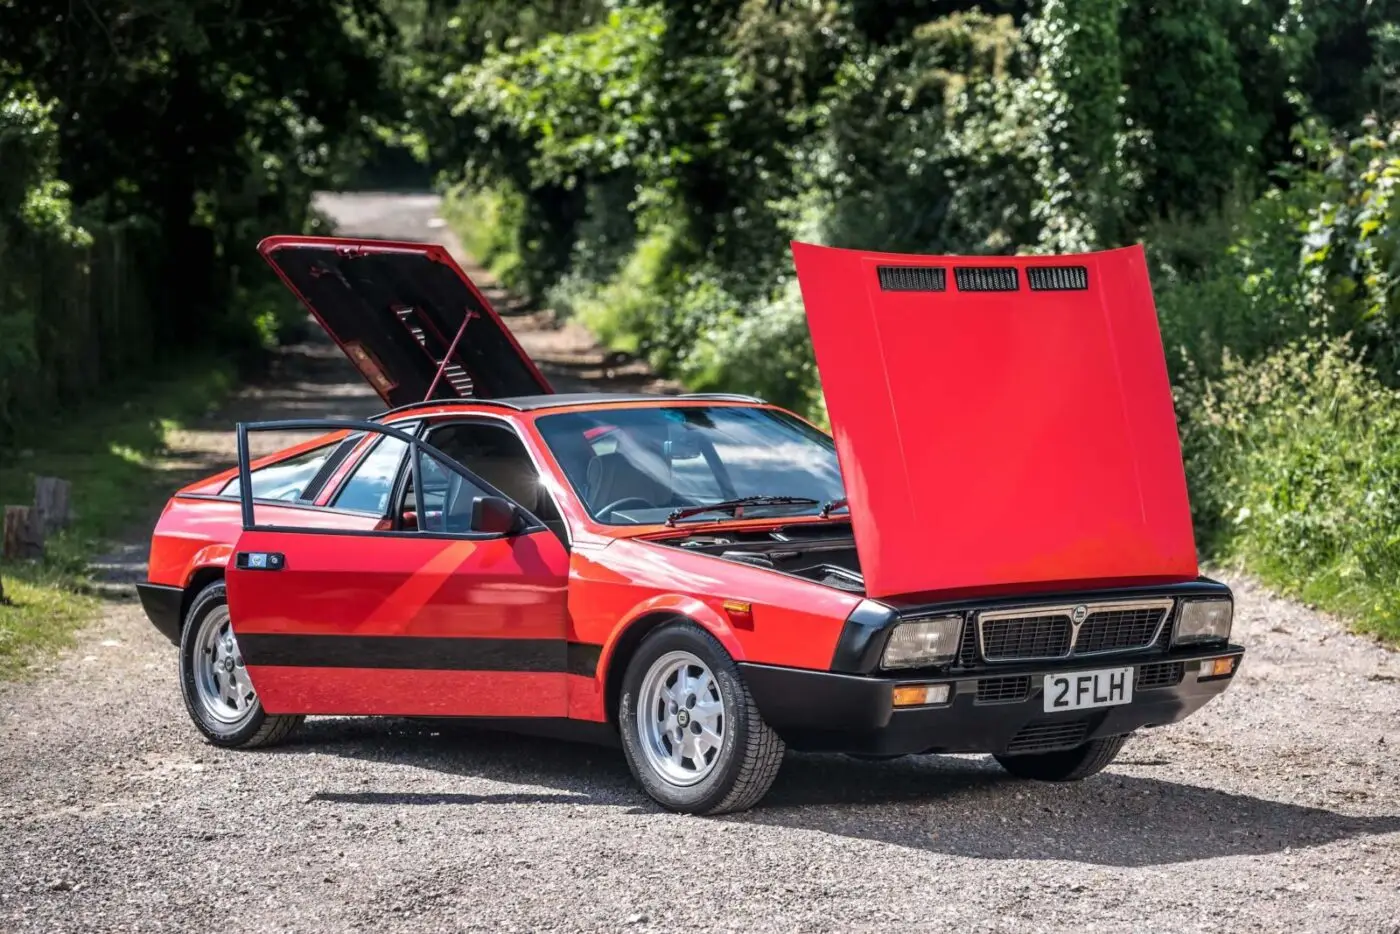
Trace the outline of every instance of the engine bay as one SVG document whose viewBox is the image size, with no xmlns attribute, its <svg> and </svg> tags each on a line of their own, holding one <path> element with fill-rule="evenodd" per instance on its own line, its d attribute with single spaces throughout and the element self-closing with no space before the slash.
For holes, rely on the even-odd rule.
<svg viewBox="0 0 1400 934">
<path fill-rule="evenodd" d="M 659 539 L 657 543 L 713 555 L 723 559 L 786 573 L 849 592 L 864 594 L 865 588 L 850 522 L 830 523 L 805 523 L 759 530 L 738 529 L 696 533 Z"/>
</svg>

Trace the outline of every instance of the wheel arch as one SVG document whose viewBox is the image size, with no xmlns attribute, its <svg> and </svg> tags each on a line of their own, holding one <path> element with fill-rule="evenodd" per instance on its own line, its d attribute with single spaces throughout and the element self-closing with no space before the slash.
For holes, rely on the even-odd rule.
<svg viewBox="0 0 1400 934">
<path fill-rule="evenodd" d="M 609 725 L 616 726 L 623 680 L 630 660 L 647 635 L 664 625 L 673 622 L 689 622 L 698 626 L 717 639 L 735 662 L 745 659 L 743 649 L 725 617 L 700 600 L 683 597 L 661 597 L 647 601 L 635 609 L 616 627 L 603 648 L 599 661 L 604 687 L 604 711 Z"/>
<path fill-rule="evenodd" d="M 195 569 L 186 584 L 180 610 L 180 629 L 183 631 L 189 611 L 194 601 L 199 594 L 212 583 L 223 581 L 225 577 L 225 567 L 221 564 L 204 566 Z"/>
</svg>

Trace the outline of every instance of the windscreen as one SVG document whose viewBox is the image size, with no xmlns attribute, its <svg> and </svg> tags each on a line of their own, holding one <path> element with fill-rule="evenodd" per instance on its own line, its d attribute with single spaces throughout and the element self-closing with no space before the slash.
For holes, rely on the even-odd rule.
<svg viewBox="0 0 1400 934">
<path fill-rule="evenodd" d="M 535 423 L 586 509 L 599 522 L 617 525 L 658 524 L 676 510 L 750 497 L 783 496 L 811 501 L 807 503 L 756 505 L 745 508 L 744 517 L 813 514 L 825 503 L 844 496 L 834 445 L 827 435 L 786 413 L 774 409 L 739 406 L 627 407 L 593 412 L 571 412 L 539 417 Z M 679 521 L 710 521 L 726 517 L 721 513 L 701 513 Z"/>
</svg>

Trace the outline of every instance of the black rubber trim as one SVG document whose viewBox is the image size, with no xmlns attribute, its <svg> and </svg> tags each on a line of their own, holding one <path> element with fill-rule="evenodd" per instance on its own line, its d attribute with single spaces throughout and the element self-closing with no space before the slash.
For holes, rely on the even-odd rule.
<svg viewBox="0 0 1400 934">
<path fill-rule="evenodd" d="M 438 637 L 239 633 L 239 646 L 247 665 L 259 666 L 350 668 L 564 673 L 593 676 L 601 646 L 568 643 L 563 640 Z"/>
<path fill-rule="evenodd" d="M 567 646 L 567 659 L 566 670 L 568 674 L 586 677 L 596 677 L 602 649 L 602 645 L 570 642 Z"/>
<path fill-rule="evenodd" d="M 738 666 L 765 721 L 779 731 L 791 727 L 808 727 L 818 723 L 825 729 L 841 731 L 864 731 L 881 729 L 889 723 L 892 710 L 892 689 L 896 681 L 740 662 Z"/>
<path fill-rule="evenodd" d="M 899 620 L 899 614 L 891 607 L 873 600 L 863 600 L 851 613 L 846 620 L 830 666 L 833 671 L 841 672 L 862 673 L 874 671 L 878 666 L 890 631 Z"/>
<path fill-rule="evenodd" d="M 155 627 L 175 645 L 180 644 L 181 616 L 185 591 L 179 587 L 143 582 L 139 582 L 135 586 L 143 608 L 148 618 Z"/>
<path fill-rule="evenodd" d="M 585 407 L 618 403 L 638 403 L 671 404 L 678 402 L 703 402 L 748 404 L 767 406 L 768 402 L 756 396 L 731 393 L 703 393 L 661 394 L 606 392 L 579 392 L 575 393 L 557 393 L 499 398 L 441 399 L 411 402 L 391 408 L 370 418 L 377 421 L 399 413 L 427 407 L 443 407 L 449 410 L 454 407 L 477 407 L 498 408 L 522 412 L 530 412 L 547 409 Z"/>
</svg>

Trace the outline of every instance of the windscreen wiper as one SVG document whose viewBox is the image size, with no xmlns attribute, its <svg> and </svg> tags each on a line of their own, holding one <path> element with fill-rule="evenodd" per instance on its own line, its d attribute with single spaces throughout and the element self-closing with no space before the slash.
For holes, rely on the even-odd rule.
<svg viewBox="0 0 1400 934">
<path fill-rule="evenodd" d="M 838 509 L 844 508 L 849 509 L 847 498 L 843 497 L 830 500 L 823 504 L 819 514 L 822 519 L 829 518 L 832 512 Z"/>
<path fill-rule="evenodd" d="M 713 511 L 729 511 L 736 518 L 742 518 L 742 511 L 745 506 L 764 505 L 816 505 L 819 501 L 804 497 L 765 495 L 757 495 L 727 500 L 710 504 L 675 509 L 668 515 L 665 524 L 672 527 L 678 521 L 687 517 Z"/>
</svg>

